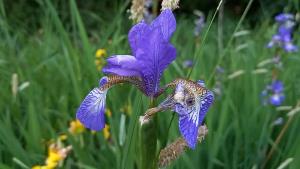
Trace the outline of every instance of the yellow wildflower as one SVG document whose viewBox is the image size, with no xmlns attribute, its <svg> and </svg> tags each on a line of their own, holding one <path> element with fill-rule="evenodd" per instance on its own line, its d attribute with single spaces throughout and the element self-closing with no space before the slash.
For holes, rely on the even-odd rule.
<svg viewBox="0 0 300 169">
<path fill-rule="evenodd" d="M 45 162 L 45 165 L 37 165 L 32 167 L 32 169 L 55 169 L 59 164 L 61 162 L 67 157 L 67 155 L 72 148 L 72 146 L 65 147 L 59 146 L 60 145 L 53 143 L 55 144 L 51 144 L 48 149 L 48 156 Z"/>
<path fill-rule="evenodd" d="M 65 141 L 67 139 L 67 135 L 65 134 L 60 134 L 62 135 L 58 135 L 60 136 L 58 137 L 60 141 Z"/>
<path fill-rule="evenodd" d="M 110 130 L 109 132 L 110 126 L 107 124 L 105 124 L 105 126 L 103 130 L 103 134 L 105 139 L 109 139 L 110 137 Z"/>
<path fill-rule="evenodd" d="M 33 166 L 32 169 L 50 169 L 46 166 L 36 165 L 37 166 Z"/>
<path fill-rule="evenodd" d="M 84 132 L 85 128 L 84 128 L 83 124 L 81 124 L 79 120 L 76 119 L 76 120 L 71 121 L 70 123 L 69 132 L 72 134 L 79 134 L 83 132 Z"/>
<path fill-rule="evenodd" d="M 95 57 L 96 55 L 95 64 L 97 69 L 99 72 L 102 68 L 104 64 L 104 62 L 103 57 L 106 56 L 106 50 L 104 49 L 98 49 L 96 52 Z"/>
<path fill-rule="evenodd" d="M 95 58 L 100 58 L 106 55 L 106 50 L 101 48 L 97 50 L 95 56 L 97 57 Z"/>
<path fill-rule="evenodd" d="M 50 147 L 48 151 L 48 157 L 46 161 L 47 165 L 49 161 L 49 163 L 51 163 L 59 161 L 61 161 L 63 158 L 61 154 L 59 154 L 59 149 L 56 147 Z"/>
</svg>

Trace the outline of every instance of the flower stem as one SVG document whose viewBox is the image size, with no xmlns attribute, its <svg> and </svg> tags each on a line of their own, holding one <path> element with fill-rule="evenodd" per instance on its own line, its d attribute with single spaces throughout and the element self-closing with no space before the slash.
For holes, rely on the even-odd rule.
<svg viewBox="0 0 300 169">
<path fill-rule="evenodd" d="M 288 119 L 287 123 L 285 124 L 277 137 L 271 149 L 268 153 L 266 158 L 262 165 L 261 169 L 265 168 L 266 165 L 271 158 L 275 151 L 275 150 L 278 146 L 283 136 L 287 130 L 292 121 L 292 117 L 294 116 L 290 116 Z"/>
<path fill-rule="evenodd" d="M 141 155 L 141 168 L 144 169 L 156 169 L 158 165 L 157 164 L 157 156 L 156 158 L 157 150 L 157 117 L 155 116 L 148 122 L 150 123 L 145 124 L 140 127 L 140 143 L 141 151 L 140 149 Z M 148 107 L 154 107 L 154 100 L 152 99 L 150 99 L 150 106 Z"/>
</svg>

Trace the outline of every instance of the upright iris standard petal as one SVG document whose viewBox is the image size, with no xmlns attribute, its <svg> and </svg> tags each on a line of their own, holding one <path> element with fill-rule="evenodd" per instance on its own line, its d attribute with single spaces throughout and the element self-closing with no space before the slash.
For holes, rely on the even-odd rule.
<svg viewBox="0 0 300 169">
<path fill-rule="evenodd" d="M 143 21 L 141 21 L 141 22 L 137 24 L 131 28 L 128 35 L 128 39 L 131 49 L 133 55 L 135 56 L 138 49 L 139 48 L 140 44 L 142 44 L 144 40 L 146 40 L 147 35 L 150 31 L 150 26 L 146 23 Z"/>
<path fill-rule="evenodd" d="M 176 28 L 176 21 L 171 11 L 172 10 L 165 10 L 149 25 L 143 21 L 132 27 L 129 33 L 128 37 L 132 52 L 133 56 L 126 55 L 124 56 L 119 55 L 111 57 L 106 61 L 108 61 L 108 65 L 102 69 L 104 73 L 110 73 L 119 75 L 124 76 L 136 76 L 141 77 L 145 90 L 147 96 L 153 96 L 158 91 L 159 87 L 160 79 L 163 72 L 171 62 L 175 59 L 176 55 L 176 49 L 171 45 L 169 41 L 172 35 Z"/>
<path fill-rule="evenodd" d="M 168 42 L 170 39 L 173 33 L 176 29 L 176 21 L 174 16 L 173 15 L 171 10 L 167 9 L 167 10 L 162 11 L 162 13 L 153 21 L 151 25 L 152 29 L 156 29 L 160 30 L 163 36 L 163 39 Z"/>
<path fill-rule="evenodd" d="M 76 117 L 85 127 L 90 129 L 93 130 L 100 130 L 104 128 L 105 124 L 104 114 L 105 110 L 105 105 L 107 90 L 101 90 L 101 88 L 94 88 L 86 97 L 82 103 L 81 104 L 78 110 L 77 109 Z M 103 77 L 99 82 L 100 87 L 104 85 L 108 82 L 107 77 Z"/>
<path fill-rule="evenodd" d="M 156 29 L 160 30 L 162 34 L 162 38 L 167 42 L 169 41 L 173 33 L 176 29 L 176 21 L 174 16 L 172 13 L 172 11 L 167 9 L 167 10 L 162 11 L 160 15 L 149 25 L 143 21 L 139 23 L 133 27 L 131 29 L 128 36 L 129 41 L 133 55 L 136 55 L 136 52 L 141 44 L 143 44 L 143 40 L 147 40 L 148 36 L 149 38 L 148 32 L 149 34 L 152 30 L 156 30 Z"/>
<path fill-rule="evenodd" d="M 141 71 L 143 81 L 144 81 L 147 92 L 147 95 L 153 95 L 158 91 L 160 79 L 163 72 L 171 62 L 175 59 L 176 55 L 176 49 L 170 44 L 164 41 L 161 37 L 161 33 L 159 29 L 157 29 L 152 31 L 149 35 L 150 35 L 147 41 L 143 41 L 145 42 L 141 45 L 141 50 L 138 50 L 136 54 L 136 58 L 137 58 L 139 64 L 138 64 Z"/>
</svg>

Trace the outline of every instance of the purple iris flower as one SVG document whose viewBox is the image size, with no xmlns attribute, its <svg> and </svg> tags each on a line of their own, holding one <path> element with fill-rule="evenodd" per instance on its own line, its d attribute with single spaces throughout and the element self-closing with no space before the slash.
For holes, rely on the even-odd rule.
<svg viewBox="0 0 300 169">
<path fill-rule="evenodd" d="M 281 81 L 277 80 L 273 81 L 273 83 L 271 85 L 271 90 L 275 93 L 279 93 L 283 91 L 283 83 Z"/>
<path fill-rule="evenodd" d="M 132 55 L 116 55 L 112 56 L 107 59 L 107 64 L 102 71 L 110 76 L 101 77 L 99 83 L 99 87 L 92 90 L 86 97 L 77 111 L 76 117 L 85 127 L 94 130 L 100 130 L 104 128 L 105 122 L 104 116 L 106 95 L 108 90 L 114 85 L 120 83 L 127 82 L 136 86 L 139 90 L 152 99 L 157 97 L 165 91 L 169 87 L 176 87 L 174 96 L 165 101 L 161 105 L 167 107 L 178 113 L 179 117 L 179 128 L 182 135 L 188 143 L 189 147 L 194 148 L 197 142 L 198 129 L 202 122 L 209 108 L 213 101 L 213 96 L 212 92 L 206 89 L 203 81 L 194 82 L 186 79 L 177 79 L 160 89 L 160 80 L 163 73 L 167 67 L 176 57 L 176 50 L 170 42 L 171 37 L 176 28 L 176 21 L 170 9 L 165 9 L 150 25 L 143 21 L 132 27 L 129 33 L 128 37 L 130 45 L 132 51 Z"/>
<path fill-rule="evenodd" d="M 293 15 L 289 13 L 280 13 L 282 14 L 277 14 L 279 15 L 275 16 L 275 20 L 280 23 L 283 22 L 285 22 L 289 20 L 293 20 L 294 19 L 294 15 Z"/>
<path fill-rule="evenodd" d="M 273 84 L 268 85 L 264 91 L 263 89 L 262 96 L 264 98 L 263 102 L 265 106 L 268 103 L 273 104 L 271 105 L 277 106 L 281 105 L 285 98 L 283 91 L 283 83 L 281 81 L 277 80 L 276 80 L 271 83 Z"/>
<path fill-rule="evenodd" d="M 272 105 L 276 106 L 280 106 L 284 100 L 285 98 L 285 96 L 281 93 L 275 93 L 270 96 L 269 101 Z"/>
<path fill-rule="evenodd" d="M 198 130 L 200 126 L 203 122 L 205 116 L 214 100 L 214 94 L 210 91 L 206 89 L 204 81 L 200 80 L 196 82 L 188 81 L 181 79 L 175 81 L 176 87 L 174 93 L 161 103 L 158 107 L 163 110 L 170 109 L 178 114 L 179 118 L 179 129 L 181 134 L 186 141 L 189 147 L 193 149 L 195 148 L 197 141 Z"/>
<path fill-rule="evenodd" d="M 294 17 L 292 14 L 287 13 L 283 13 L 276 16 L 275 19 L 278 22 L 279 26 L 277 32 L 277 34 L 273 35 L 272 39 L 271 40 L 268 44 L 267 47 L 270 48 L 274 46 L 278 46 L 282 48 L 287 52 L 294 52 L 298 51 L 298 47 L 292 43 L 292 39 L 293 27 L 295 26 Z"/>
<path fill-rule="evenodd" d="M 194 64 L 192 60 L 190 59 L 186 59 L 188 60 L 184 60 L 182 64 L 184 68 L 190 68 L 194 66 Z"/>
<path fill-rule="evenodd" d="M 132 50 L 132 55 L 118 55 L 112 56 L 107 59 L 107 65 L 101 70 L 105 73 L 113 75 L 111 76 L 102 78 L 99 83 L 99 87 L 94 89 L 89 93 L 81 104 L 76 115 L 79 120 L 88 128 L 94 130 L 99 130 L 104 128 L 105 122 L 104 118 L 106 94 L 108 90 L 112 85 L 123 82 L 128 82 L 137 86 L 146 96 L 153 97 L 159 89 L 160 79 L 163 72 L 167 67 L 176 57 L 176 50 L 170 42 L 169 43 L 171 36 L 176 28 L 176 22 L 175 18 L 170 10 L 165 10 L 149 25 L 143 21 L 132 27 L 129 33 L 128 39 Z"/>
<path fill-rule="evenodd" d="M 283 83 L 281 81 L 277 80 L 275 80 L 271 85 L 271 89 L 272 93 L 269 99 L 269 102 L 273 105 L 277 106 L 282 105 L 280 104 L 284 101 L 285 97 L 283 93 Z"/>
<path fill-rule="evenodd" d="M 195 23 L 194 34 L 196 37 L 199 36 L 201 32 L 205 25 L 205 18 L 204 14 L 200 11 L 196 10 L 195 12 L 194 10 L 194 14 L 198 17 L 194 22 Z"/>
<path fill-rule="evenodd" d="M 144 86 L 145 90 L 147 96 L 152 96 L 158 91 L 159 87 L 160 79 L 163 72 L 167 67 L 176 57 L 176 50 L 172 44 L 171 45 L 169 41 L 172 35 L 176 28 L 176 21 L 171 11 L 172 10 L 165 10 L 149 25 L 143 21 L 139 23 L 132 28 L 129 33 L 129 41 L 131 48 L 133 56 L 129 55 L 116 55 L 109 58 L 107 60 L 108 65 L 101 70 L 105 73 L 114 74 L 122 76 L 137 76 L 141 78 Z"/>
<path fill-rule="evenodd" d="M 195 148 L 197 141 L 198 130 L 203 121 L 210 106 L 213 103 L 214 97 L 213 93 L 209 91 L 206 95 L 195 97 L 195 104 L 190 104 L 191 101 L 187 99 L 185 103 L 179 103 L 175 104 L 174 111 L 178 113 L 179 117 L 179 129 L 182 135 L 186 141 L 189 147 L 193 149 Z M 179 84 L 176 89 L 178 91 L 182 90 L 182 88 Z M 200 86 L 203 83 L 199 82 Z"/>
</svg>

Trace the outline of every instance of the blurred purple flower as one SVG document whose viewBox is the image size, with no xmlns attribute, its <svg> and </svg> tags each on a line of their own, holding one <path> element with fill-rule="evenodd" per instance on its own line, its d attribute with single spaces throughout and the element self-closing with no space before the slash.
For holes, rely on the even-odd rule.
<svg viewBox="0 0 300 169">
<path fill-rule="evenodd" d="M 270 96 L 269 101 L 270 103 L 275 106 L 280 106 L 283 101 L 284 101 L 285 97 L 282 93 L 274 93 Z"/>
<path fill-rule="evenodd" d="M 281 22 L 285 22 L 289 20 L 293 20 L 294 19 L 294 15 L 293 15 L 289 13 L 280 13 L 282 14 L 277 14 L 279 15 L 275 16 L 275 20 L 280 23 Z"/>
<path fill-rule="evenodd" d="M 94 89 L 89 93 L 81 104 L 77 112 L 76 116 L 85 127 L 94 130 L 99 130 L 104 128 L 105 122 L 104 117 L 106 94 L 109 88 L 118 83 L 128 82 L 136 86 L 146 95 L 152 98 L 159 89 L 160 79 L 163 72 L 167 67 L 176 57 L 176 50 L 169 41 L 176 28 L 176 21 L 171 10 L 165 10 L 149 25 L 143 21 L 132 27 L 129 33 L 128 37 L 132 52 L 132 55 L 118 55 L 112 56 L 107 59 L 107 65 L 101 70 L 105 73 L 112 74 L 112 76 L 102 78 L 99 83 L 99 87 Z"/>
<path fill-rule="evenodd" d="M 269 103 L 275 106 L 277 106 L 281 105 L 285 98 L 283 91 L 284 87 L 282 82 L 278 80 L 274 80 L 272 83 L 272 84 L 269 85 L 262 91 L 263 103 L 265 105 Z"/>
<path fill-rule="evenodd" d="M 205 17 L 203 13 L 201 11 L 195 10 L 194 13 L 198 18 L 195 20 L 195 23 L 194 34 L 196 37 L 200 35 L 201 32 L 205 25 Z"/>
<path fill-rule="evenodd" d="M 194 64 L 192 60 L 190 59 L 188 59 L 184 61 L 183 62 L 182 64 L 184 68 L 189 68 L 193 67 Z"/>
<path fill-rule="evenodd" d="M 273 81 L 273 83 L 271 85 L 271 90 L 275 93 L 279 93 L 283 91 L 283 83 L 281 81 L 277 80 Z"/>
<path fill-rule="evenodd" d="M 295 25 L 294 21 L 294 17 L 292 14 L 284 13 L 276 16 L 275 19 L 279 24 L 278 31 L 277 29 L 277 34 L 273 35 L 272 39 L 271 40 L 268 44 L 267 47 L 270 48 L 274 46 L 278 46 L 282 48 L 287 52 L 294 52 L 298 51 L 298 47 L 292 43 L 292 38 L 293 28 Z"/>
</svg>

